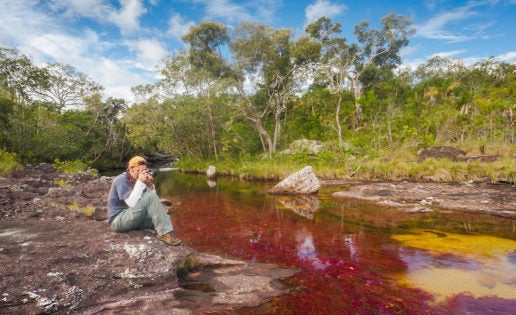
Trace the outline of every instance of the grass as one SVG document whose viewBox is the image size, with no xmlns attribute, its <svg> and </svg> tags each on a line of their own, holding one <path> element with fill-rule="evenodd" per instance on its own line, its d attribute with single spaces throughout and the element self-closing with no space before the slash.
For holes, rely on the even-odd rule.
<svg viewBox="0 0 516 315">
<path fill-rule="evenodd" d="M 0 176 L 5 177 L 6 177 L 12 174 L 12 172 L 21 168 L 21 166 L 18 160 L 16 153 L 14 153 L 6 152 L 1 149 L 0 150 Z"/>
<path fill-rule="evenodd" d="M 65 180 L 60 178 L 55 178 L 54 181 L 55 184 L 62 188 L 66 190 L 67 188 L 68 190 L 69 186 Z"/>
<path fill-rule="evenodd" d="M 61 161 L 57 159 L 56 159 L 53 164 L 57 171 L 62 173 L 69 174 L 75 174 L 81 172 L 86 172 L 90 171 L 96 172 L 96 170 L 91 169 L 88 164 L 79 160 L 69 161 Z"/>
<path fill-rule="evenodd" d="M 95 207 L 91 205 L 89 205 L 82 209 L 83 216 L 84 215 L 89 218 L 92 218 L 94 216 L 95 212 Z"/>
<path fill-rule="evenodd" d="M 72 202 L 71 204 L 67 205 L 68 209 L 72 211 L 78 211 L 80 208 L 80 204 L 76 201 Z"/>
<path fill-rule="evenodd" d="M 290 155 L 278 154 L 271 159 L 260 157 L 231 158 L 227 159 L 222 158 L 217 162 L 210 160 L 187 159 L 179 161 L 176 166 L 184 171 L 205 173 L 209 165 L 215 165 L 219 174 L 235 176 L 243 178 L 253 178 L 275 180 L 284 178 L 308 165 L 312 166 L 316 175 L 321 178 L 329 179 L 390 180 L 408 180 L 442 182 L 464 182 L 481 180 L 502 181 L 514 184 L 516 179 L 516 146 L 494 143 L 487 146 L 486 153 L 499 156 L 498 160 L 491 162 L 474 161 L 470 162 L 457 162 L 445 159 L 429 158 L 422 162 L 417 161 L 416 153 L 414 149 L 407 147 L 386 150 L 368 155 L 355 155 L 344 152 L 321 152 L 318 156 L 301 153 Z M 467 152 L 467 156 L 481 155 L 477 146 L 470 145 L 469 150 L 461 148 Z"/>
</svg>

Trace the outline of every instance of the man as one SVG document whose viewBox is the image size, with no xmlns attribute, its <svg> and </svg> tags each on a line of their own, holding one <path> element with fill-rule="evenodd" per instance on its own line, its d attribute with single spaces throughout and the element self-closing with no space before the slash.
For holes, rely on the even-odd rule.
<svg viewBox="0 0 516 315">
<path fill-rule="evenodd" d="M 173 234 L 173 227 L 170 218 L 163 207 L 152 182 L 153 176 L 147 171 L 147 162 L 143 157 L 135 156 L 128 161 L 128 166 L 126 171 L 115 178 L 111 186 L 108 199 L 108 208 L 109 222 L 112 229 L 117 232 L 124 232 L 136 229 L 151 228 L 155 229 L 157 233 L 156 237 L 161 241 L 172 246 L 179 246 L 182 242 Z"/>
</svg>

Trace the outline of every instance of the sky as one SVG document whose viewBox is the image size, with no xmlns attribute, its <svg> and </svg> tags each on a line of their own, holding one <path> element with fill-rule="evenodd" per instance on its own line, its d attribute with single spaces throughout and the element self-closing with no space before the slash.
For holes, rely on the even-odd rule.
<svg viewBox="0 0 516 315">
<path fill-rule="evenodd" d="M 265 24 L 275 28 L 289 28 L 294 30 L 296 36 L 302 35 L 306 25 L 324 15 L 341 24 L 342 34 L 351 43 L 355 41 L 353 33 L 354 26 L 362 21 L 370 21 L 370 28 L 380 28 L 380 18 L 390 13 L 400 14 L 412 19 L 416 33 L 401 53 L 404 66 L 414 67 L 435 56 L 462 59 L 466 65 L 488 58 L 511 63 L 516 62 L 516 0 L 479 0 L 465 1 L 443 0 L 371 0 L 367 1 L 333 0 L 110 0 L 0 0 L 0 47 L 16 49 L 20 53 L 26 55 L 38 66 L 53 62 L 70 65 L 104 87 L 104 96 L 122 98 L 132 102 L 131 87 L 153 83 L 160 78 L 158 70 L 163 60 L 177 50 L 187 48 L 181 37 L 190 27 L 204 20 L 214 21 L 225 24 L 230 29 L 245 21 Z"/>
</svg>

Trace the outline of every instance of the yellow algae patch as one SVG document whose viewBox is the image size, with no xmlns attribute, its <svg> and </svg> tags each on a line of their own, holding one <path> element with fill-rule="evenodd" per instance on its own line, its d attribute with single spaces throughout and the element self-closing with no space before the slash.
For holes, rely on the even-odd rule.
<svg viewBox="0 0 516 315">
<path fill-rule="evenodd" d="M 392 237 L 407 247 L 415 248 L 416 250 L 401 250 L 399 254 L 401 259 L 406 262 L 408 269 L 404 272 L 391 275 L 402 285 L 422 289 L 433 295 L 435 303 L 442 303 L 447 299 L 461 293 L 470 295 L 475 298 L 486 297 L 497 297 L 505 299 L 516 300 L 516 264 L 510 260 L 510 254 L 516 251 L 516 241 L 491 236 L 473 235 L 462 235 L 429 230 L 412 230 L 413 234 L 393 235 Z"/>
<path fill-rule="evenodd" d="M 431 251 L 437 254 L 443 254 L 447 253 L 473 255 L 492 256 L 504 256 L 516 250 L 516 240 L 507 239 L 484 235 L 469 235 L 446 233 L 438 231 L 426 230 L 414 230 L 412 234 L 407 234 L 393 235 L 392 238 L 398 240 L 405 246 Z"/>
</svg>

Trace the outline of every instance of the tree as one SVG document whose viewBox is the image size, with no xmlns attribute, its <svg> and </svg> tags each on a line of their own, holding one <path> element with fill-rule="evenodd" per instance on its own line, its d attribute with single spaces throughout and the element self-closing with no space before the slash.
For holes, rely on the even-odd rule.
<svg viewBox="0 0 516 315">
<path fill-rule="evenodd" d="M 45 101 L 56 103 L 62 108 L 79 108 L 84 106 L 84 98 L 103 91 L 103 87 L 93 81 L 83 74 L 75 71 L 74 67 L 58 63 L 53 63 L 46 66 L 45 68 L 48 74 L 48 78 L 44 85 L 38 85 L 31 91 L 36 97 Z"/>
<path fill-rule="evenodd" d="M 287 29 L 274 29 L 262 24 L 243 23 L 235 29 L 230 45 L 236 61 L 234 69 L 234 84 L 243 100 L 240 107 L 241 113 L 248 119 L 254 122 L 262 140 L 262 148 L 270 155 L 276 151 L 281 132 L 281 118 L 287 107 L 288 102 L 296 90 L 296 75 L 307 65 L 314 61 L 318 54 L 318 46 L 306 37 L 301 37 L 296 40 L 292 39 L 292 31 Z M 270 114 L 274 117 L 274 135 L 272 139 L 262 122 Z M 246 85 L 247 82 L 253 82 L 257 87 Z M 255 92 L 255 97 L 251 97 L 251 92 Z"/>
<path fill-rule="evenodd" d="M 348 73 L 356 57 L 356 46 L 350 46 L 346 44 L 346 39 L 338 36 L 341 31 L 341 25 L 338 23 L 333 24 L 329 18 L 323 17 L 310 24 L 306 27 L 305 31 L 320 44 L 320 51 L 321 57 L 319 63 L 318 76 L 316 76 L 316 82 L 321 83 L 329 88 L 329 92 L 338 96 L 336 105 L 335 116 L 335 121 L 339 146 L 343 146 L 341 120 L 340 113 L 344 94 L 347 89 L 346 84 L 348 77 Z"/>
<path fill-rule="evenodd" d="M 0 87 L 0 150 L 5 149 L 7 144 L 8 137 L 9 131 L 11 124 L 10 119 L 12 116 L 14 109 L 16 105 L 14 101 L 7 95 L 2 95 L 3 88 Z M 7 94 L 9 93 L 4 93 Z"/>
<path fill-rule="evenodd" d="M 123 99 L 109 97 L 106 101 L 102 101 L 99 93 L 84 98 L 85 108 L 85 112 L 89 114 L 93 117 L 91 124 L 84 130 L 85 137 L 95 140 L 90 143 L 89 151 L 89 155 L 93 163 L 103 159 L 116 159 L 121 162 L 132 149 L 126 142 L 126 126 L 121 122 L 121 118 L 128 108 L 125 100 Z"/>
<path fill-rule="evenodd" d="M 49 74 L 45 69 L 41 69 L 33 65 L 30 59 L 24 55 L 20 55 L 15 49 L 1 48 L 0 46 L 0 86 L 11 93 L 11 99 L 15 101 L 18 104 L 24 104 L 30 100 L 32 91 L 48 84 L 48 80 Z"/>
<path fill-rule="evenodd" d="M 190 79 L 186 84 L 196 88 L 195 93 L 205 105 L 208 115 L 210 134 L 209 134 L 212 144 L 213 152 L 218 162 L 218 148 L 215 121 L 212 108 L 212 97 L 224 87 L 224 78 L 230 75 L 230 71 L 221 55 L 220 47 L 228 41 L 227 28 L 223 25 L 215 22 L 205 21 L 196 26 L 191 27 L 188 33 L 181 38 L 189 45 L 188 56 L 191 66 L 189 69 L 192 71 L 186 77 Z"/>
<path fill-rule="evenodd" d="M 409 37 L 415 33 L 415 29 L 411 28 L 412 21 L 401 15 L 396 15 L 391 13 L 381 18 L 382 30 L 369 29 L 369 22 L 363 21 L 355 26 L 354 34 L 356 35 L 359 45 L 349 77 L 352 83 L 355 99 L 356 114 L 357 122 L 361 119 L 362 108 L 358 101 L 362 94 L 362 76 L 369 67 L 374 66 L 379 67 L 386 66 L 391 69 L 401 63 L 400 49 L 408 45 L 409 41 Z"/>
<path fill-rule="evenodd" d="M 364 21 L 356 25 L 354 31 L 358 44 L 346 45 L 346 39 L 337 36 L 341 31 L 339 23 L 332 24 L 330 19 L 324 17 L 309 25 L 306 30 L 309 35 L 319 41 L 322 47 L 322 63 L 321 68 L 331 89 L 337 94 L 343 91 L 343 87 L 349 79 L 354 96 L 355 104 L 354 129 L 358 128 L 362 113 L 362 107 L 359 101 L 363 92 L 363 86 L 368 80 L 367 74 L 376 69 L 390 70 L 401 63 L 400 49 L 408 45 L 410 36 L 416 31 L 410 27 L 412 23 L 409 19 L 401 15 L 389 14 L 381 18 L 382 30 L 369 29 L 369 21 Z"/>
</svg>

